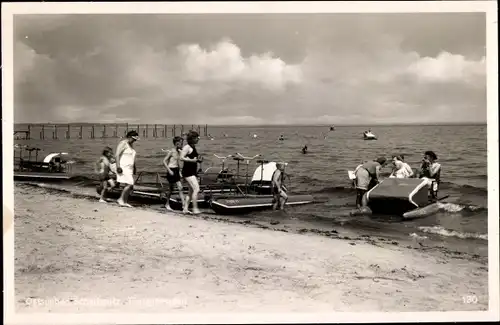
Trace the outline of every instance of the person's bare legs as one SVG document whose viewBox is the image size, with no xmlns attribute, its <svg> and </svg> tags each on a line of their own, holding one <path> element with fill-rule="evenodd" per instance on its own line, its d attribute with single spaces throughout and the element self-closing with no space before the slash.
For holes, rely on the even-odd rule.
<svg viewBox="0 0 500 325">
<path fill-rule="evenodd" d="M 192 204 L 193 208 L 193 212 L 194 214 L 198 214 L 201 212 L 198 208 L 197 202 L 199 190 L 199 185 L 196 176 L 191 176 L 186 178 L 186 182 L 187 181 L 190 188 L 190 192 L 188 197 L 187 200 L 191 199 Z"/>
<path fill-rule="evenodd" d="M 183 206 L 183 213 L 189 213 L 189 207 L 192 195 L 192 188 L 188 181 L 188 194 L 185 199 L 185 202 Z"/>
<path fill-rule="evenodd" d="M 100 197 L 99 202 L 103 203 L 107 203 L 106 202 L 105 196 L 108 189 L 108 181 L 102 181 L 101 183 L 102 189 L 100 195 Z"/>
<path fill-rule="evenodd" d="M 177 184 L 177 187 L 179 192 L 179 196 L 181 200 L 182 204 L 183 207 L 185 203 L 185 198 L 183 192 L 183 186 L 181 182 L 179 181 L 175 184 Z"/>
<path fill-rule="evenodd" d="M 120 197 L 117 202 L 119 203 L 117 204 L 124 206 L 131 207 L 130 203 L 129 205 L 128 203 L 128 199 L 131 192 L 133 188 L 133 185 L 127 184 L 123 190 Z"/>
<path fill-rule="evenodd" d="M 172 210 L 172 208 L 170 206 L 170 198 L 172 194 L 173 190 L 174 184 L 169 183 L 169 187 L 168 191 L 166 195 L 166 199 L 165 208 L 168 210 Z"/>
<path fill-rule="evenodd" d="M 287 194 L 282 191 L 280 195 L 280 210 L 283 210 L 288 199 L 288 198 Z"/>
</svg>

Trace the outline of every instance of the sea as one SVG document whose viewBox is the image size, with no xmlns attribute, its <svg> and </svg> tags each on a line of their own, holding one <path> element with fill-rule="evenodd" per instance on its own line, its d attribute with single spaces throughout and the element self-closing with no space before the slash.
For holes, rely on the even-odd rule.
<svg viewBox="0 0 500 325">
<path fill-rule="evenodd" d="M 336 126 L 332 132 L 328 126 L 209 126 L 207 132 L 209 136 L 202 135 L 197 150 L 204 156 L 203 169 L 212 166 L 220 166 L 221 161 L 213 155 L 225 156 L 237 153 L 247 156 L 262 155 L 263 159 L 288 162 L 289 193 L 309 193 L 316 199 L 314 204 L 287 208 L 286 212 L 268 211 L 253 213 L 249 215 L 228 217 L 233 220 L 273 225 L 273 229 L 292 229 L 304 233 L 329 234 L 334 233 L 342 238 L 376 238 L 382 241 L 409 247 L 437 249 L 456 255 L 465 255 L 480 259 L 487 258 L 488 231 L 487 136 L 487 125 L 394 125 L 390 126 L 374 126 L 370 129 L 379 138 L 374 141 L 363 141 L 362 133 L 369 128 L 365 126 Z M 347 172 L 364 161 L 384 156 L 389 159 L 396 154 L 404 154 L 406 162 L 414 168 L 419 168 L 425 150 L 435 151 L 442 166 L 442 179 L 439 196 L 449 196 L 441 202 L 439 211 L 432 215 L 412 220 L 403 220 L 398 216 L 352 216 L 348 213 L 355 208 L 355 192 Z M 93 179 L 95 163 L 105 146 L 116 147 L 120 138 L 89 138 L 87 131 L 81 140 L 73 134 L 69 138 L 52 139 L 52 134 L 41 141 L 36 131 L 32 140 L 15 140 L 16 144 L 33 146 L 41 149 L 39 156 L 53 152 L 67 152 L 76 163 L 72 166 L 74 172 Z M 137 170 L 165 172 L 162 166 L 163 150 L 172 147 L 172 132 L 168 131 L 166 138 L 143 137 L 134 145 L 137 152 Z M 251 175 L 258 164 L 251 162 L 249 169 Z M 390 166 L 382 170 L 386 176 L 390 173 Z M 302 148 L 307 145 L 308 153 L 302 154 Z M 235 168 L 235 164 L 229 161 L 229 168 Z M 23 129 L 22 125 L 16 125 L 16 129 Z M 281 134 L 286 139 L 279 141 Z"/>
</svg>

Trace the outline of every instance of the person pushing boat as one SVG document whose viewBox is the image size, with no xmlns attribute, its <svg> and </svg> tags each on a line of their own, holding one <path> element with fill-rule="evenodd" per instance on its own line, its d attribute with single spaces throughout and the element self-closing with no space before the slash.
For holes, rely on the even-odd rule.
<svg viewBox="0 0 500 325">
<path fill-rule="evenodd" d="M 165 208 L 170 211 L 174 210 L 170 207 L 169 201 L 175 186 L 177 186 L 182 204 L 183 207 L 185 202 L 183 191 L 183 187 L 181 182 L 180 169 L 180 152 L 183 146 L 183 137 L 176 136 L 173 140 L 174 148 L 171 149 L 166 156 L 163 161 L 164 166 L 167 170 L 167 179 L 169 183 L 169 189 L 167 193 Z"/>
<path fill-rule="evenodd" d="M 287 191 L 286 187 L 284 185 L 284 163 L 278 162 L 280 163 L 276 163 L 276 169 L 272 176 L 272 182 L 273 204 L 273 210 L 283 210 L 287 200 L 288 200 Z"/>
<path fill-rule="evenodd" d="M 385 165 L 387 161 L 385 157 L 380 157 L 373 161 L 369 161 L 363 164 L 356 169 L 355 174 L 356 179 L 355 180 L 357 196 L 356 197 L 356 207 L 359 209 L 363 207 L 367 206 L 365 194 L 377 184 L 379 183 L 380 169 Z"/>
</svg>

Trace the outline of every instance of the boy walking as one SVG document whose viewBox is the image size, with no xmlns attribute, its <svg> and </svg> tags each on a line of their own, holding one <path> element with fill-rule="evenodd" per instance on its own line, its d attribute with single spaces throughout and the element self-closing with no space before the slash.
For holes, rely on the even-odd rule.
<svg viewBox="0 0 500 325">
<path fill-rule="evenodd" d="M 170 150 L 165 158 L 164 157 L 163 163 L 167 170 L 167 179 L 169 183 L 169 190 L 167 193 L 166 202 L 165 206 L 167 210 L 171 211 L 173 210 L 170 206 L 169 201 L 175 186 L 177 186 L 182 204 L 183 208 L 185 202 L 183 192 L 183 187 L 181 182 L 180 169 L 180 150 L 182 150 L 183 144 L 183 138 L 176 136 L 173 140 L 174 147 Z"/>
</svg>

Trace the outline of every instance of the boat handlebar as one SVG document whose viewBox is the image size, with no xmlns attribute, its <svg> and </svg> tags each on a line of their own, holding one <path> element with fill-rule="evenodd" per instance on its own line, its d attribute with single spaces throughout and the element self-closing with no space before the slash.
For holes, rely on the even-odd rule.
<svg viewBox="0 0 500 325">
<path fill-rule="evenodd" d="M 228 158 L 233 157 L 233 155 L 223 156 L 219 156 L 216 154 L 214 154 L 215 157 L 219 159 L 226 160 Z"/>
<path fill-rule="evenodd" d="M 236 153 L 237 156 L 241 158 L 249 161 L 254 159 L 258 157 L 261 157 L 261 155 L 259 154 L 252 157 L 246 157 L 239 153 Z"/>
</svg>

